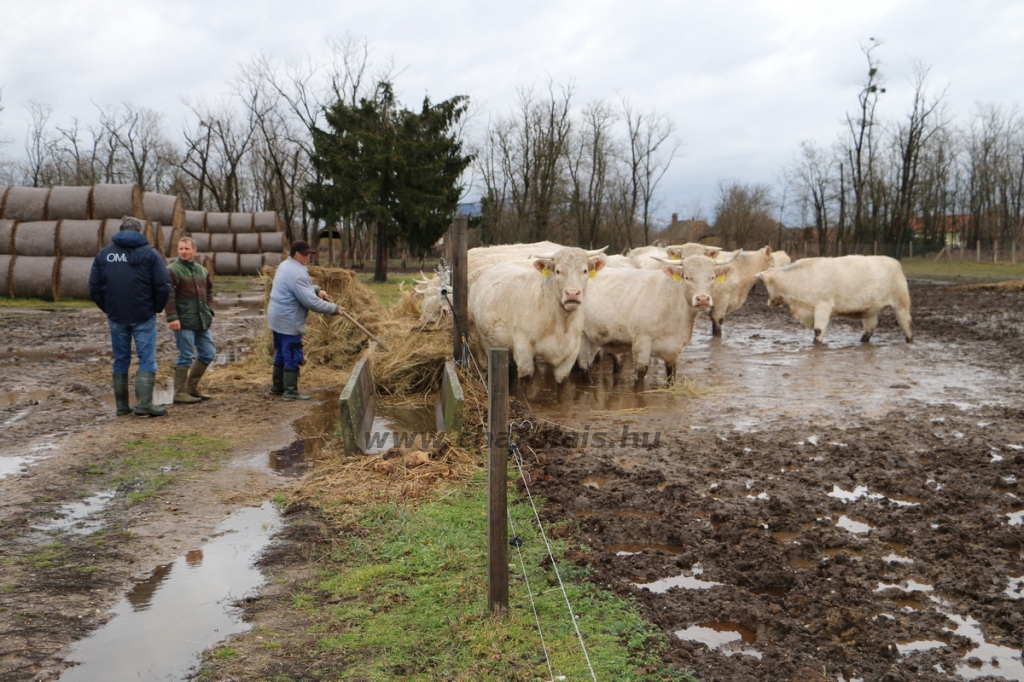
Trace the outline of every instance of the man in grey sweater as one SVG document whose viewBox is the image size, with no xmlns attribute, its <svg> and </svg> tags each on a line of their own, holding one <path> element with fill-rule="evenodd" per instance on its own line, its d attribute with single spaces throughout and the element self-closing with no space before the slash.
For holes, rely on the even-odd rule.
<svg viewBox="0 0 1024 682">
<path fill-rule="evenodd" d="M 272 394 L 281 395 L 287 400 L 308 400 L 309 397 L 298 392 L 299 367 L 304 361 L 302 337 L 306 330 L 306 318 L 310 310 L 329 315 L 341 315 L 344 309 L 330 301 L 326 292 L 312 283 L 308 273 L 308 266 L 312 252 L 308 242 L 297 240 L 291 243 L 290 256 L 278 266 L 273 282 L 267 311 L 268 325 L 272 331 L 275 353 L 274 358 Z"/>
</svg>

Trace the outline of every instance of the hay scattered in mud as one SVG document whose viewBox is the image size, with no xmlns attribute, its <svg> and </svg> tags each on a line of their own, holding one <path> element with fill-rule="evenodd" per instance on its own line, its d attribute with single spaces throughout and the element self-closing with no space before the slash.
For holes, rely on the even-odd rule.
<svg viewBox="0 0 1024 682">
<path fill-rule="evenodd" d="M 383 395 L 401 397 L 439 389 L 445 358 L 451 351 L 450 337 L 442 333 L 419 331 L 418 308 L 409 291 L 403 292 L 402 300 L 390 307 L 382 306 L 369 288 L 358 280 L 356 273 L 348 270 L 310 266 L 309 273 L 312 281 L 326 291 L 332 301 L 340 305 L 383 344 L 374 350 L 373 371 L 376 388 Z M 331 316 L 309 313 L 303 343 L 306 362 L 303 382 L 308 385 L 307 378 L 320 383 L 342 383 L 359 357 L 372 343 L 372 339 L 344 316 Z M 272 332 L 265 326 L 257 337 L 255 350 L 225 374 L 225 378 L 267 383 L 273 358 Z M 267 303 L 277 266 L 265 266 L 261 272 L 264 289 L 263 308 Z"/>
</svg>

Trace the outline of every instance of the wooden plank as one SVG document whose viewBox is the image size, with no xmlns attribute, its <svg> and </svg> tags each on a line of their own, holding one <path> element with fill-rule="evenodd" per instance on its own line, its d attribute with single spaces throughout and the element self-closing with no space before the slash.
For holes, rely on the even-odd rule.
<svg viewBox="0 0 1024 682">
<path fill-rule="evenodd" d="M 371 430 L 375 411 L 375 398 L 369 354 L 365 353 L 357 362 L 353 369 L 349 379 L 339 398 L 340 421 L 346 456 L 366 451 L 366 435 Z"/>
<path fill-rule="evenodd" d="M 453 325 L 453 356 L 457 362 L 465 361 L 463 354 L 463 344 L 462 335 L 467 331 L 468 306 L 468 216 L 456 216 L 449 231 L 451 238 L 450 252 L 451 278 L 451 290 L 450 294 L 455 312 L 455 319 Z"/>
<path fill-rule="evenodd" d="M 445 364 L 439 397 L 435 407 L 436 429 L 456 437 L 461 433 L 464 407 L 464 395 L 452 360 L 448 359 Z"/>
</svg>

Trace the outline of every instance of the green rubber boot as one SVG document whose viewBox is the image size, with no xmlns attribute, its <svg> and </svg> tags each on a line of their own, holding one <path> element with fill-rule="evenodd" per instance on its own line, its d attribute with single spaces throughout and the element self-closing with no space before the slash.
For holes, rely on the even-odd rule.
<svg viewBox="0 0 1024 682">
<path fill-rule="evenodd" d="M 113 375 L 113 387 L 115 399 L 117 416 L 125 416 L 133 413 L 129 400 L 128 374 L 114 374 Z"/>
<path fill-rule="evenodd" d="M 287 400 L 309 400 L 310 397 L 299 393 L 297 386 L 299 374 L 298 370 L 285 370 L 283 372 L 283 378 L 284 390 L 283 397 Z"/>
<path fill-rule="evenodd" d="M 203 393 L 198 390 L 198 385 L 199 381 L 207 370 L 208 365 L 199 361 L 198 359 L 194 359 L 188 372 L 185 387 L 185 392 L 192 397 L 201 400 L 211 399 L 210 395 Z"/>
<path fill-rule="evenodd" d="M 285 391 L 284 384 L 284 369 L 283 365 L 275 365 L 273 367 L 273 382 L 269 392 L 273 395 L 283 395 Z"/>
<path fill-rule="evenodd" d="M 187 390 L 186 385 L 190 372 L 190 368 L 186 366 L 175 366 L 173 403 L 192 404 L 200 402 L 200 398 L 192 396 Z"/>
<path fill-rule="evenodd" d="M 168 410 L 153 405 L 152 401 L 155 381 L 155 373 L 141 370 L 136 373 L 135 380 L 135 384 L 136 404 L 133 411 L 136 416 L 165 416 Z"/>
</svg>

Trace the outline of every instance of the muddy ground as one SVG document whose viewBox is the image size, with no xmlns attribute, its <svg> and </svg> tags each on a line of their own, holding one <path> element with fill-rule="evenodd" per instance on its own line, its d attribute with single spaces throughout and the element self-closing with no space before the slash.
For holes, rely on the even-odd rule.
<svg viewBox="0 0 1024 682">
<path fill-rule="evenodd" d="M 663 373 L 654 372 L 638 393 L 627 376 L 612 374 L 607 359 L 590 383 L 578 380 L 557 390 L 541 378 L 519 388 L 519 410 L 537 426 L 524 442 L 531 491 L 548 499 L 548 520 L 575 519 L 597 583 L 635 600 L 670 639 L 669 660 L 704 680 L 878 680 L 1023 679 L 1024 617 L 1024 388 L 1024 293 L 912 283 L 915 343 L 905 345 L 891 315 L 885 317 L 871 344 L 861 346 L 855 325 L 834 321 L 822 348 L 782 310 L 768 308 L 758 290 L 726 323 L 723 339 L 713 341 L 703 320 L 679 370 L 689 390 L 666 390 Z M 103 317 L 85 309 L 76 313 L 0 314 L 0 467 L 0 656 L 0 679 L 16 681 L 56 679 L 71 643 L 108 619 L 111 603 L 160 564 L 202 544 L 219 520 L 242 504 L 257 504 L 293 481 L 266 465 L 266 453 L 292 442 L 315 407 L 273 399 L 248 384 L 209 380 L 216 399 L 199 408 L 172 407 L 169 418 L 113 418 Z M 59 536 L 67 559 L 42 568 L 36 559 L 55 538 L 31 528 L 105 484 L 92 470 L 127 440 L 193 431 L 226 437 L 233 453 L 223 466 L 190 473 L 157 497 L 136 505 L 111 502 L 102 546 L 90 535 Z M 250 308 L 229 306 L 215 321 L 221 350 L 243 353 L 260 323 Z M 256 602 L 249 614 L 257 621 L 289 618 L 286 584 L 277 583 L 278 598 Z M 276 551 L 264 569 L 273 576 L 294 569 L 295 553 Z M 166 374 L 172 356 L 169 333 L 161 335 L 161 371 Z"/>
</svg>

